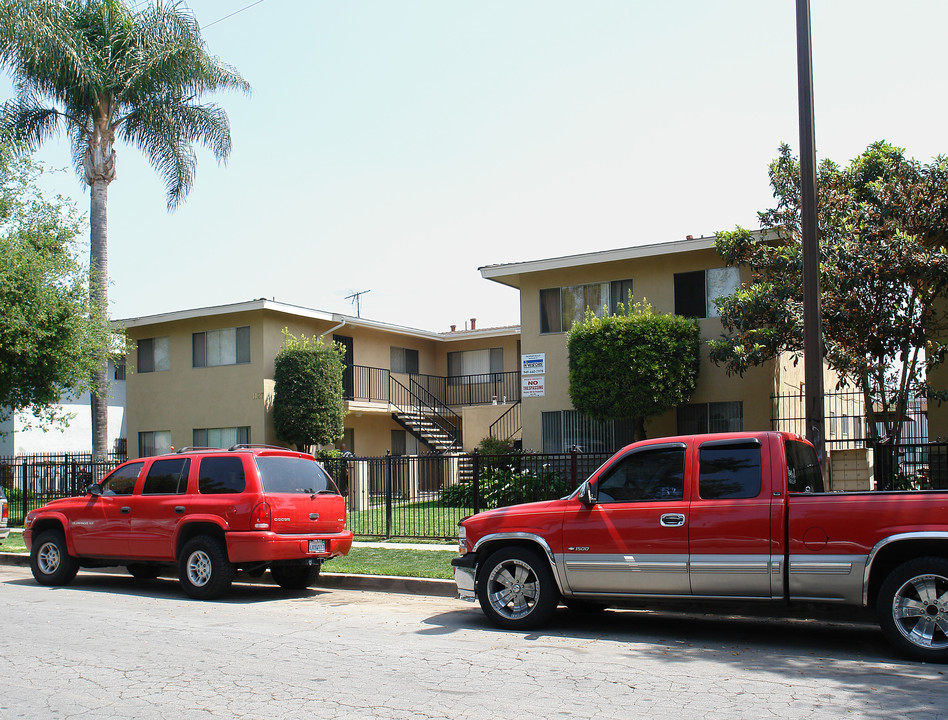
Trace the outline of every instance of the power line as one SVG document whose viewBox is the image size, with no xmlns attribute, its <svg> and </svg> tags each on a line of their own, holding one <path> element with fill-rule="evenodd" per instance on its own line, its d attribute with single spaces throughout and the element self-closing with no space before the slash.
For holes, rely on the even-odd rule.
<svg viewBox="0 0 948 720">
<path fill-rule="evenodd" d="M 261 4 L 265 0 L 257 0 L 254 2 L 229 14 L 203 26 L 202 29 L 205 29 L 223 21 L 243 12 L 257 5 Z"/>
</svg>

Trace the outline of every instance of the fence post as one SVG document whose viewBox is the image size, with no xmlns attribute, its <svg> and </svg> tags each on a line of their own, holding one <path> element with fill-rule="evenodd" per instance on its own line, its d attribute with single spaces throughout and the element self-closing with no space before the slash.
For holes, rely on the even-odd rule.
<svg viewBox="0 0 948 720">
<path fill-rule="evenodd" d="M 392 517 L 393 513 L 392 498 L 392 459 L 391 450 L 387 450 L 385 460 L 385 491 L 386 513 L 386 520 L 385 535 L 387 539 L 392 537 Z"/>
<path fill-rule="evenodd" d="M 577 452 L 574 445 L 570 452 L 570 462 L 571 484 L 571 488 L 575 490 L 577 486 Z"/>
<path fill-rule="evenodd" d="M 28 462 L 25 458 L 22 462 L 22 482 L 21 486 L 22 494 L 22 522 L 25 527 L 25 520 L 28 512 L 27 489 L 27 482 Z"/>
<path fill-rule="evenodd" d="M 473 513 L 476 514 L 480 511 L 479 506 L 480 503 L 479 494 L 480 458 L 479 453 L 476 447 L 472 453 L 472 471 L 473 493 Z"/>
</svg>

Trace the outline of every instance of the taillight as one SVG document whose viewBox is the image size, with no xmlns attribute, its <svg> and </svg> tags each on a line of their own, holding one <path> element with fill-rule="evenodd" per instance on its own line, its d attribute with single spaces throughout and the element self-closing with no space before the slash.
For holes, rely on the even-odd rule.
<svg viewBox="0 0 948 720">
<path fill-rule="evenodd" d="M 271 510 L 269 505 L 264 502 L 257 505 L 253 510 L 251 517 L 251 528 L 257 530 L 269 530 L 271 522 Z"/>
<path fill-rule="evenodd" d="M 8 525 L 8 504 L 3 502 L 2 507 L 2 511 L 0 511 L 0 526 L 4 526 L 4 527 Z"/>
</svg>

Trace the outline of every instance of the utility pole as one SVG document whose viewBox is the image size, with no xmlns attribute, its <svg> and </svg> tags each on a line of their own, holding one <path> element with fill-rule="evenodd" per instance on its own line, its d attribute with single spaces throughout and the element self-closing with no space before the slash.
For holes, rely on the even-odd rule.
<svg viewBox="0 0 948 720">
<path fill-rule="evenodd" d="M 815 447 L 822 464 L 825 457 L 824 408 L 823 389 L 823 349 L 820 292 L 820 258 L 817 217 L 817 196 L 810 17 L 809 0 L 796 0 L 798 89 L 800 140 L 801 202 L 801 218 L 803 274 L 804 367 L 806 436 Z"/>
</svg>

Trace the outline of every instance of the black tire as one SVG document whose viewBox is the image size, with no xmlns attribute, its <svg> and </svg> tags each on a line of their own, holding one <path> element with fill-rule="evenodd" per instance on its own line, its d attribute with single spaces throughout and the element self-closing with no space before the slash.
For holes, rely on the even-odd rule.
<svg viewBox="0 0 948 720">
<path fill-rule="evenodd" d="M 41 533 L 34 539 L 30 554 L 30 566 L 34 579 L 40 584 L 50 586 L 59 586 L 68 585 L 75 577 L 79 568 L 79 561 L 68 554 L 67 547 L 64 535 L 61 530 L 48 530 Z"/>
<path fill-rule="evenodd" d="M 226 549 L 222 541 L 212 536 L 198 536 L 187 542 L 184 546 L 178 560 L 179 580 L 184 591 L 192 598 L 203 600 L 214 599 L 224 594 L 231 586 L 236 571 L 227 556 Z"/>
<path fill-rule="evenodd" d="M 159 576 L 160 572 L 159 566 L 146 563 L 134 563 L 126 566 L 127 571 L 136 579 L 141 580 L 150 580 L 155 579 Z"/>
<path fill-rule="evenodd" d="M 509 547 L 500 549 L 490 555 L 478 572 L 477 594 L 481 608 L 491 623 L 501 628 L 518 630 L 536 627 L 550 620 L 557 607 L 560 595 L 548 561 L 534 550 L 522 547 Z"/>
<path fill-rule="evenodd" d="M 288 590 L 299 590 L 307 588 L 316 583 L 320 573 L 320 565 L 285 565 L 274 564 L 270 568 L 271 578 L 282 588 Z"/>
<path fill-rule="evenodd" d="M 894 569 L 883 582 L 877 600 L 877 608 L 881 628 L 887 640 L 905 655 L 914 659 L 929 662 L 948 663 L 948 559 L 937 557 L 925 557 L 906 562 Z"/>
</svg>

